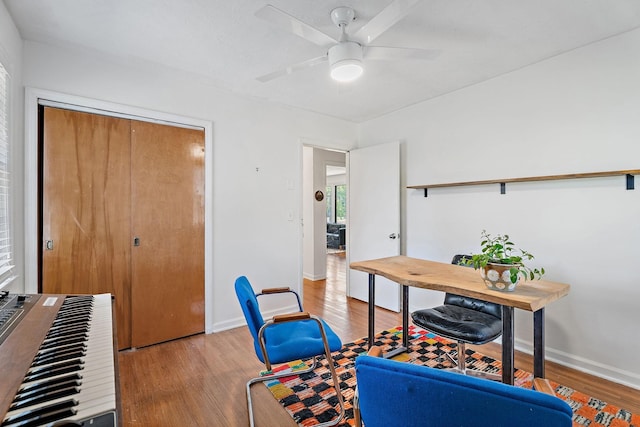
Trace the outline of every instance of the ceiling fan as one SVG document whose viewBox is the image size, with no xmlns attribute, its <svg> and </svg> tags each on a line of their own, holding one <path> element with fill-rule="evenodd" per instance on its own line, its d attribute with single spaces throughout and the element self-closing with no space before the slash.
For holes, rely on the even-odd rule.
<svg viewBox="0 0 640 427">
<path fill-rule="evenodd" d="M 440 52 L 439 50 L 396 47 L 373 46 L 369 44 L 407 14 L 412 6 L 421 0 L 395 0 L 353 34 L 348 34 L 347 29 L 348 25 L 356 19 L 356 12 L 350 7 L 345 6 L 334 8 L 330 13 L 331 21 L 341 30 L 338 40 L 331 36 L 287 13 L 269 4 L 258 10 L 256 15 L 313 43 L 327 48 L 327 54 L 290 65 L 284 69 L 257 77 L 258 81 L 265 82 L 329 61 L 330 74 L 333 79 L 340 82 L 350 82 L 360 77 L 364 71 L 363 60 L 400 60 L 415 59 L 426 60 L 435 58 Z"/>
</svg>

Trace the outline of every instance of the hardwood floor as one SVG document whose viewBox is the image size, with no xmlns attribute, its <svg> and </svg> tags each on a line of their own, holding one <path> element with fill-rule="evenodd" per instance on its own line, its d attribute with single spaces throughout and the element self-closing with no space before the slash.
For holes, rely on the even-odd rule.
<svg viewBox="0 0 640 427">
<path fill-rule="evenodd" d="M 264 367 L 255 356 L 251 338 L 247 328 L 243 327 L 210 335 L 198 335 L 133 351 L 119 352 L 123 426 L 248 426 L 248 416 L 245 397 L 245 383 Z M 333 255 L 329 257 L 327 281 L 304 282 L 304 305 L 306 310 L 324 318 L 346 343 L 367 335 L 367 304 L 346 297 L 344 289 L 345 262 L 344 257 Z M 547 362 L 547 378 L 636 413 L 640 413 L 640 391 Z M 297 426 L 264 386 L 256 385 L 252 390 L 256 426 Z M 381 309 L 376 309 L 376 331 L 401 324 L 400 314 Z M 516 356 L 516 367 L 532 371 L 532 358 L 519 352 Z M 488 344 L 478 347 L 479 351 L 492 357 L 500 358 L 500 345 Z"/>
</svg>

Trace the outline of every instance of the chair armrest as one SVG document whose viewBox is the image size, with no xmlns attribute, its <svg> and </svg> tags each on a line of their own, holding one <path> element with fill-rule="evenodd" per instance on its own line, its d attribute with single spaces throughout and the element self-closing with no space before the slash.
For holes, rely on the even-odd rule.
<svg viewBox="0 0 640 427">
<path fill-rule="evenodd" d="M 367 354 L 370 356 L 377 357 L 382 357 L 382 350 L 381 348 L 377 346 L 374 346 L 370 348 Z"/>
<path fill-rule="evenodd" d="M 260 294 L 272 294 L 276 293 L 293 292 L 290 287 L 276 287 L 272 288 L 269 288 L 261 290 Z"/>
<path fill-rule="evenodd" d="M 280 323 L 284 322 L 302 320 L 306 319 L 310 319 L 311 317 L 310 313 L 306 312 L 298 312 L 294 313 L 291 313 L 287 314 L 277 315 L 273 317 L 273 323 Z"/>
<path fill-rule="evenodd" d="M 554 396 L 555 396 L 555 392 L 553 388 L 550 384 L 548 380 L 543 378 L 534 378 L 533 383 L 533 388 L 537 391 Z"/>
<path fill-rule="evenodd" d="M 302 304 L 298 293 L 289 287 L 276 287 L 272 288 L 267 288 L 262 290 L 258 293 L 256 295 L 257 298 L 264 295 L 272 295 L 284 293 L 290 293 L 294 295 L 296 299 L 298 306 L 300 312 L 303 312 Z"/>
</svg>

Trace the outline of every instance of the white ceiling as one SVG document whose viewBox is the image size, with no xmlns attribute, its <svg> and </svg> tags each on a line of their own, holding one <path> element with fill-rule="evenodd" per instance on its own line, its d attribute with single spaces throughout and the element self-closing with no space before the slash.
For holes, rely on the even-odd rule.
<svg viewBox="0 0 640 427">
<path fill-rule="evenodd" d="M 327 63 L 264 83 L 257 81 L 256 77 L 326 53 L 323 48 L 277 27 L 253 14 L 268 3 L 337 38 L 339 31 L 331 22 L 329 13 L 334 7 L 346 5 L 355 8 L 357 19 L 349 28 L 352 33 L 387 6 L 392 0 L 31 0 L 3 0 L 24 39 L 54 44 L 87 48 L 124 58 L 136 58 L 203 75 L 220 87 L 238 93 L 357 122 L 361 122 L 496 76 L 608 37 L 640 27 L 640 0 L 420 0 L 405 17 L 375 40 L 375 45 L 433 49 L 441 49 L 441 54 L 431 61 L 366 61 L 364 77 L 354 83 L 338 84 L 329 79 Z"/>
</svg>

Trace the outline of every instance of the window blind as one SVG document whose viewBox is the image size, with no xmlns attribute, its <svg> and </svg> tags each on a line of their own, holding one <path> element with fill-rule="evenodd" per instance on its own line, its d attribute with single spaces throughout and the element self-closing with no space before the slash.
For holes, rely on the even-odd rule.
<svg viewBox="0 0 640 427">
<path fill-rule="evenodd" d="M 12 253 L 12 244 L 11 239 L 9 187 L 10 187 L 9 168 L 9 75 L 3 65 L 0 62 L 0 289 L 12 281 L 15 277 Z"/>
</svg>

